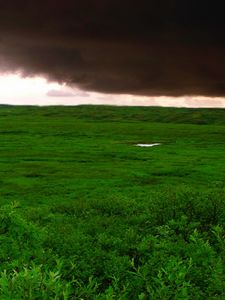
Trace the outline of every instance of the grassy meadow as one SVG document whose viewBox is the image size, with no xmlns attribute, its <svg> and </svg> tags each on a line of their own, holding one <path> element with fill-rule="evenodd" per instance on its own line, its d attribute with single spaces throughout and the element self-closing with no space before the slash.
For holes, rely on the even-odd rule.
<svg viewBox="0 0 225 300">
<path fill-rule="evenodd" d="M 97 106 L 59 107 L 18 107 L 1 105 L 0 113 L 0 299 L 81 299 L 133 300 L 156 299 L 225 299 L 225 109 L 189 109 Z M 136 147 L 136 143 L 161 143 L 160 146 L 149 148 Z"/>
</svg>

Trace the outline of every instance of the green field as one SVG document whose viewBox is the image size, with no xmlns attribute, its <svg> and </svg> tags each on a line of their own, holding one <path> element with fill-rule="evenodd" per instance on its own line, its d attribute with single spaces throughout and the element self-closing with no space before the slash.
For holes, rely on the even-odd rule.
<svg viewBox="0 0 225 300">
<path fill-rule="evenodd" d="M 62 107 L 22 107 L 0 106 L 0 191 L 1 197 L 0 220 L 0 299 L 108 299 L 140 299 L 225 299 L 225 110 L 157 108 L 94 106 Z M 136 147 L 136 143 L 161 143 L 160 146 L 149 148 Z"/>
</svg>

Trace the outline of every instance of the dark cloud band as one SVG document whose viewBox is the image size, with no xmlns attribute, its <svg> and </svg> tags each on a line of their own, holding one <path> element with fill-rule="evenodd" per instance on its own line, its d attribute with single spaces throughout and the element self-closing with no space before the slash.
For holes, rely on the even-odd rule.
<svg viewBox="0 0 225 300">
<path fill-rule="evenodd" d="M 27 0 L 0 2 L 0 71 L 11 71 L 20 70 L 25 75 L 41 74 L 49 78 L 74 84 L 85 90 L 97 91 L 109 93 L 123 93 L 145 95 L 166 95 L 171 96 L 192 95 L 225 96 L 225 30 L 224 5 L 222 1 L 184 1 L 180 0 L 162 1 L 126 1 L 109 0 L 87 1 L 58 1 L 52 0 L 32 2 Z"/>
</svg>

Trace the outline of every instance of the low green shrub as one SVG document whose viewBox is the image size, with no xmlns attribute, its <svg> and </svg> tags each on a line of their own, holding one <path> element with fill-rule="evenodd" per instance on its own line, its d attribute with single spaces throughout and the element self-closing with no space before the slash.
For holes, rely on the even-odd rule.
<svg viewBox="0 0 225 300">
<path fill-rule="evenodd" d="M 195 192 L 186 188 L 175 193 L 165 190 L 152 194 L 150 198 L 141 203 L 133 199 L 119 198 L 119 194 L 106 198 L 99 202 L 91 200 L 77 207 L 75 203 L 68 204 L 54 207 L 48 210 L 44 207 L 37 208 L 37 215 L 34 219 L 36 223 L 28 220 L 29 206 L 24 209 L 16 204 L 1 206 L 0 211 L 0 299 L 135 299 L 225 299 L 225 259 L 224 196 L 222 191 L 216 190 L 203 193 Z M 30 208 L 31 218 L 35 216 L 34 208 Z"/>
</svg>

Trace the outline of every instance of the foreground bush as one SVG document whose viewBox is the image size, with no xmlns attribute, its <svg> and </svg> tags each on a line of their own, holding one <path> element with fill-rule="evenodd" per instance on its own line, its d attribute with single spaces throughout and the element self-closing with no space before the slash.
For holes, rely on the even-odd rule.
<svg viewBox="0 0 225 300">
<path fill-rule="evenodd" d="M 183 299 L 225 299 L 225 293 L 225 229 L 224 191 L 220 189 L 199 193 L 186 189 L 175 193 L 164 190 L 154 194 L 142 203 L 115 195 L 96 201 L 92 199 L 88 202 L 81 204 L 76 203 L 56 205 L 50 208 L 29 208 L 23 209 L 14 204 L 10 206 L 2 206 L 0 210 L 0 258 L 1 262 L 0 271 L 0 299 Z"/>
</svg>

